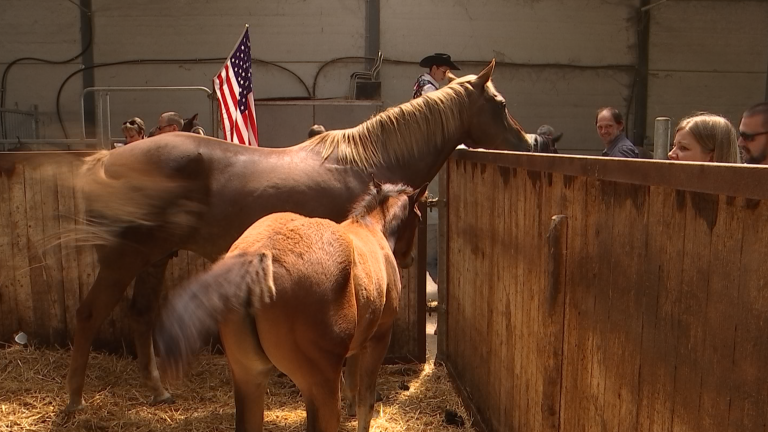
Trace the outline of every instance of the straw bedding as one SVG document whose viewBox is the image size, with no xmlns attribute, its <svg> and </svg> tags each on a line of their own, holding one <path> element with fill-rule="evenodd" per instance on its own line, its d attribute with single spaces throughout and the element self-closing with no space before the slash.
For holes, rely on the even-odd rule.
<svg viewBox="0 0 768 432">
<path fill-rule="evenodd" d="M 161 430 L 166 431 L 234 431 L 234 402 L 226 359 L 223 355 L 202 353 L 184 380 L 168 386 L 175 399 L 174 405 L 148 406 L 149 393 L 141 383 L 136 362 L 126 357 L 95 353 L 91 353 L 84 397 L 87 409 L 67 415 L 60 412 L 67 401 L 65 379 L 71 351 L 12 346 L 0 346 L 0 431 L 81 431 L 98 432 L 115 431 L 138 432 Z M 444 366 L 429 362 L 424 365 L 383 366 L 377 385 L 385 400 L 374 407 L 379 415 L 372 423 L 371 430 L 384 432 L 407 431 L 472 431 L 469 419 L 450 383 Z M 301 431 L 305 429 L 305 411 L 298 390 L 288 378 L 272 375 L 265 405 L 265 430 L 274 432 Z M 446 409 L 456 411 L 466 420 L 463 427 L 445 425 L 444 418 Z M 342 415 L 341 431 L 355 431 L 357 426 L 356 419 Z"/>
</svg>

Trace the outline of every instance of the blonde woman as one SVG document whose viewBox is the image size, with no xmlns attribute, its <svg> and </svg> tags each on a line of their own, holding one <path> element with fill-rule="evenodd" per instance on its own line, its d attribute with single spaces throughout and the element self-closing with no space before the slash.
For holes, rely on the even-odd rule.
<svg viewBox="0 0 768 432">
<path fill-rule="evenodd" d="M 674 146 L 668 155 L 670 160 L 679 161 L 702 162 L 740 163 L 740 156 L 738 148 L 738 133 L 728 120 L 721 116 L 704 112 L 700 112 L 685 118 L 680 122 L 675 132 Z"/>
<path fill-rule="evenodd" d="M 145 138 L 145 126 L 143 120 L 137 117 L 134 117 L 122 123 L 122 131 L 126 140 L 126 145 Z"/>
</svg>

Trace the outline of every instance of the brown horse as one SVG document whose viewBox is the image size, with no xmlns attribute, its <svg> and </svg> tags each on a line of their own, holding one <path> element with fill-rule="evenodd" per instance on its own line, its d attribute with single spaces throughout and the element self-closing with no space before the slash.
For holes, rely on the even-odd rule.
<svg viewBox="0 0 768 432">
<path fill-rule="evenodd" d="M 167 263 L 176 250 L 189 250 L 215 262 L 252 223 L 271 213 L 285 211 L 342 222 L 356 199 L 366 191 L 371 174 L 384 183 L 403 183 L 415 188 L 432 179 L 459 143 L 489 149 L 528 151 L 532 149 L 522 129 L 507 113 L 505 100 L 490 83 L 495 61 L 479 74 L 457 78 L 441 89 L 385 111 L 352 129 L 327 131 L 293 147 L 278 149 L 248 147 L 189 133 L 166 133 L 109 152 L 103 151 L 87 159 L 78 179 L 86 204 L 89 235 L 97 237 L 96 250 L 100 267 L 95 281 L 78 308 L 71 363 L 67 379 L 69 401 L 66 410 L 80 409 L 89 351 L 98 328 L 119 302 L 131 280 L 136 278 L 131 313 L 140 372 L 153 393 L 152 404 L 172 400 L 162 385 L 156 368 L 151 335 Z"/>
<path fill-rule="evenodd" d="M 286 373 L 300 389 L 306 405 L 308 431 L 335 432 L 339 428 L 340 382 L 344 360 L 348 357 L 344 383 L 344 391 L 348 412 L 358 417 L 358 431 L 368 431 L 371 422 L 377 373 L 386 353 L 398 307 L 401 288 L 398 266 L 408 267 L 413 262 L 411 252 L 420 217 L 417 206 L 427 190 L 428 183 L 415 192 L 408 186 L 376 183 L 354 206 L 348 219 L 339 225 L 327 219 L 309 218 L 293 213 L 275 213 L 258 220 L 234 243 L 229 252 L 206 273 L 193 278 L 171 295 L 155 333 L 155 344 L 170 375 L 178 377 L 190 358 L 196 354 L 201 339 L 218 327 L 233 378 L 237 431 L 262 432 L 264 395 L 273 366 Z"/>
</svg>

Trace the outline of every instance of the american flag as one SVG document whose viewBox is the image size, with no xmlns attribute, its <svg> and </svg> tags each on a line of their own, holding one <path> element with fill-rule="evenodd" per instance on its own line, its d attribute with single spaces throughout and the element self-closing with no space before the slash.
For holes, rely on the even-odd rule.
<svg viewBox="0 0 768 432">
<path fill-rule="evenodd" d="M 247 24 L 242 37 L 222 68 L 214 79 L 214 87 L 218 96 L 222 127 L 226 141 L 252 146 L 258 146 L 258 137 L 253 94 L 250 40 Z"/>
</svg>

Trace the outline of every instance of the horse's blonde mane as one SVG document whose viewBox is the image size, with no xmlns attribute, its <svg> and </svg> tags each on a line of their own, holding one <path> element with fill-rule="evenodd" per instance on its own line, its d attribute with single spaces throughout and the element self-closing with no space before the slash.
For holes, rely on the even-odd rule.
<svg viewBox="0 0 768 432">
<path fill-rule="evenodd" d="M 467 76 L 457 80 L 443 88 L 397 106 L 389 108 L 357 126 L 349 129 L 328 131 L 308 140 L 307 145 L 321 149 L 323 158 L 327 158 L 335 151 L 339 163 L 368 169 L 384 163 L 399 163 L 417 158 L 426 152 L 442 145 L 464 128 L 467 116 L 470 87 L 467 83 L 473 76 Z"/>
</svg>

